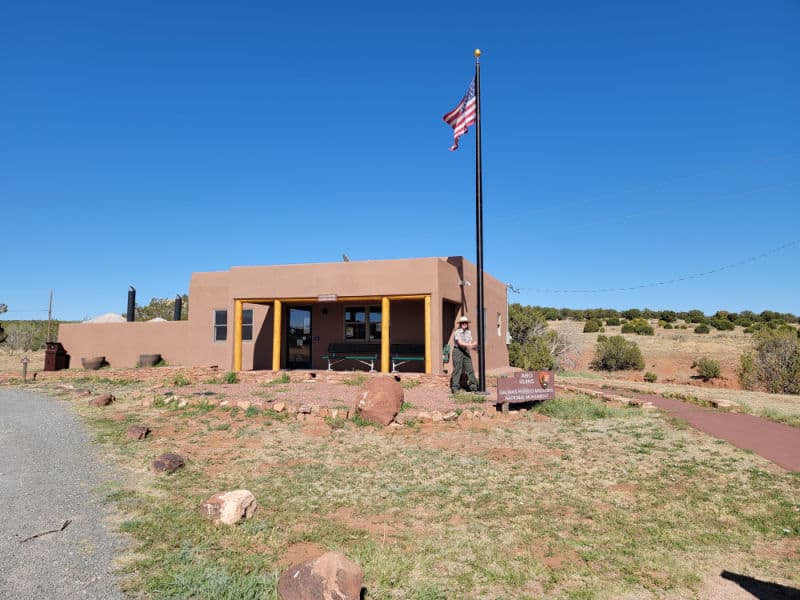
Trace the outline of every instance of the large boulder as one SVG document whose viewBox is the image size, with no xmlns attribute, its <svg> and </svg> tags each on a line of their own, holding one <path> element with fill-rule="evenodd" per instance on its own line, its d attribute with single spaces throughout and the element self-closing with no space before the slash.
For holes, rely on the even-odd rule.
<svg viewBox="0 0 800 600">
<path fill-rule="evenodd" d="M 385 426 L 390 424 L 400 410 L 404 395 L 403 389 L 399 382 L 388 376 L 379 376 L 370 379 L 365 385 L 356 403 L 355 410 L 364 420 Z"/>
<path fill-rule="evenodd" d="M 200 510 L 202 515 L 216 524 L 233 525 L 252 516 L 258 506 L 257 502 L 253 494 L 247 490 L 236 490 L 227 492 L 218 492 L 202 503 Z"/>
<path fill-rule="evenodd" d="M 278 592 L 281 600 L 360 600 L 363 581 L 363 572 L 361 568 L 339 552 L 328 552 L 316 558 L 291 567 L 280 576 L 278 583 Z"/>
</svg>

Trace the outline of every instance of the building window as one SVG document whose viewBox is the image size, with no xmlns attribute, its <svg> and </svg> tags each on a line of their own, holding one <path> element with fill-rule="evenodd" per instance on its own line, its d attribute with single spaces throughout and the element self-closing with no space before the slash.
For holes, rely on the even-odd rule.
<svg viewBox="0 0 800 600">
<path fill-rule="evenodd" d="M 242 341 L 253 341 L 253 309 L 242 309 Z"/>
<path fill-rule="evenodd" d="M 381 305 L 367 306 L 345 307 L 345 339 L 352 340 L 370 340 L 381 339 L 382 320 Z"/>
<path fill-rule="evenodd" d="M 498 311 L 497 316 L 497 333 L 498 337 L 502 337 L 502 315 Z"/>
<path fill-rule="evenodd" d="M 214 342 L 227 341 L 227 310 L 214 310 Z"/>
</svg>

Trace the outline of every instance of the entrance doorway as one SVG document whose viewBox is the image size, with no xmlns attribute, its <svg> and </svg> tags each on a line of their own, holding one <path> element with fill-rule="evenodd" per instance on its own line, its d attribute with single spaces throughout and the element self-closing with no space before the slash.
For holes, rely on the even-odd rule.
<svg viewBox="0 0 800 600">
<path fill-rule="evenodd" d="M 286 337 L 286 368 L 291 369 L 310 369 L 312 365 L 312 345 L 311 306 L 293 306 L 288 308 L 288 319 Z"/>
</svg>

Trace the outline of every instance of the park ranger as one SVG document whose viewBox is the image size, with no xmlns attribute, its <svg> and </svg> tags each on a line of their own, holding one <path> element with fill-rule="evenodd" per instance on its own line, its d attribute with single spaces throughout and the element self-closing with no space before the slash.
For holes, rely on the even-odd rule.
<svg viewBox="0 0 800 600">
<path fill-rule="evenodd" d="M 463 372 L 467 377 L 468 383 L 468 389 L 473 392 L 477 391 L 477 382 L 475 376 L 470 353 L 470 349 L 477 347 L 477 342 L 474 342 L 469 327 L 469 317 L 463 316 L 457 320 L 457 327 L 454 333 L 453 344 L 453 370 L 451 378 L 451 389 L 453 393 L 457 393 L 461 387 L 461 377 Z"/>
</svg>

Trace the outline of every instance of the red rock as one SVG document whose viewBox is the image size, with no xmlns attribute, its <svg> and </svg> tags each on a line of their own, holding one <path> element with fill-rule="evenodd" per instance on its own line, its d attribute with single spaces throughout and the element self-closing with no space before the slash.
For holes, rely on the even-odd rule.
<svg viewBox="0 0 800 600">
<path fill-rule="evenodd" d="M 185 460 L 180 455 L 173 453 L 163 454 L 153 461 L 152 467 L 155 472 L 165 472 L 170 474 L 174 472 L 185 465 Z"/>
<path fill-rule="evenodd" d="M 249 490 L 235 490 L 228 492 L 220 492 L 213 495 L 202 504 L 200 509 L 203 516 L 217 524 L 222 523 L 228 525 L 233 525 L 252 516 L 258 506 L 256 499 Z"/>
<path fill-rule="evenodd" d="M 151 430 L 147 426 L 139 425 L 133 425 L 128 428 L 126 435 L 129 440 L 143 440 L 150 434 Z"/>
<path fill-rule="evenodd" d="M 379 376 L 370 379 L 366 384 L 355 407 L 356 412 L 365 420 L 385 426 L 390 424 L 399 412 L 404 396 L 403 389 L 399 382 L 392 377 L 386 376 Z"/>
<path fill-rule="evenodd" d="M 278 582 L 278 592 L 281 600 L 360 600 L 363 581 L 363 572 L 360 567 L 343 555 L 337 552 L 327 552 L 319 557 L 291 567 L 282 574 Z"/>
<path fill-rule="evenodd" d="M 104 394 L 99 396 L 98 396 L 89 401 L 90 406 L 100 407 L 110 405 L 114 401 L 115 397 L 111 394 Z"/>
</svg>

